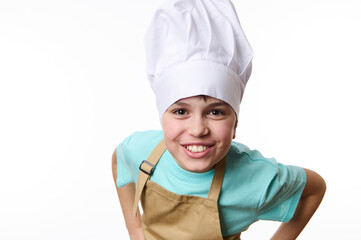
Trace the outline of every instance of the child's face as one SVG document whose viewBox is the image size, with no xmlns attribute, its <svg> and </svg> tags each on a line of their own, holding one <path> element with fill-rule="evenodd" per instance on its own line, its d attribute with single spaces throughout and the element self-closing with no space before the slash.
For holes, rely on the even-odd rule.
<svg viewBox="0 0 361 240">
<path fill-rule="evenodd" d="M 227 153 L 231 145 L 232 140 L 235 136 L 236 122 L 236 116 L 232 108 L 228 104 L 223 101 L 210 97 L 195 96 L 187 98 L 181 99 L 169 107 L 162 117 L 162 124 L 164 135 L 164 139 L 168 150 L 172 155 L 178 164 L 184 169 L 194 172 L 205 172 L 211 170 L 217 162 L 219 162 Z"/>
</svg>

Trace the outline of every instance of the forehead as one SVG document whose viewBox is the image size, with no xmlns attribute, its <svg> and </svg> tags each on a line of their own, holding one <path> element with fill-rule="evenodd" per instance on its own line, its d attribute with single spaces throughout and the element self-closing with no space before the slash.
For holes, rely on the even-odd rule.
<svg viewBox="0 0 361 240">
<path fill-rule="evenodd" d="M 173 104 L 172 105 L 184 106 L 196 104 L 206 105 L 219 106 L 224 106 L 231 107 L 230 105 L 222 100 L 212 97 L 204 95 L 197 95 L 199 96 L 194 96 L 180 99 Z"/>
</svg>

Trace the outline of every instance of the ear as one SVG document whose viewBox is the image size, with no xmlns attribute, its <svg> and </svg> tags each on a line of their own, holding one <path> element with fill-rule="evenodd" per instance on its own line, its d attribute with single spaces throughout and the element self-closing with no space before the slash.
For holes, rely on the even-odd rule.
<svg viewBox="0 0 361 240">
<path fill-rule="evenodd" d="M 236 120 L 234 128 L 233 138 L 231 139 L 235 139 L 236 137 L 236 131 L 238 123 L 238 120 Z"/>
</svg>

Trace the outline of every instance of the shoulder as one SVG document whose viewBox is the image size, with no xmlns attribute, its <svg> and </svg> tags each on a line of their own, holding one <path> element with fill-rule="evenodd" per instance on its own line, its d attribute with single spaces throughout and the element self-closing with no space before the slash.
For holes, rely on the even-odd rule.
<svg viewBox="0 0 361 240">
<path fill-rule="evenodd" d="M 281 179 L 287 181 L 301 181 L 303 182 L 305 178 L 305 174 L 303 169 L 297 166 L 285 165 L 276 161 L 276 159 L 272 157 L 266 157 L 261 154 L 258 150 L 252 150 L 246 146 L 240 143 L 233 142 L 229 151 L 227 154 L 227 159 L 226 174 L 230 175 L 226 177 L 235 178 L 247 182 L 246 180 L 250 181 L 253 185 L 260 186 L 267 186 L 276 179 L 280 180 Z"/>
<path fill-rule="evenodd" d="M 236 142 L 232 142 L 231 148 L 227 154 L 227 158 L 231 159 L 231 162 L 241 164 L 244 166 L 250 164 L 252 164 L 252 166 L 261 166 L 273 168 L 273 167 L 277 167 L 277 163 L 275 159 L 273 158 L 269 158 L 262 155 L 259 151 L 254 149 L 252 150 L 244 144 Z"/>
<path fill-rule="evenodd" d="M 127 137 L 118 145 L 116 150 L 117 154 L 121 152 L 122 154 L 129 155 L 127 154 L 136 155 L 141 154 L 141 155 L 145 154 L 149 154 L 153 149 L 163 138 L 163 132 L 159 130 L 150 130 L 146 131 L 138 131 L 133 133 Z"/>
<path fill-rule="evenodd" d="M 286 192 L 287 194 L 302 188 L 305 182 L 305 174 L 302 168 L 295 166 L 286 165 L 279 163 L 273 158 L 265 157 L 257 150 L 252 150 L 243 144 L 234 142 L 227 154 L 227 159 L 226 172 L 224 180 L 224 185 L 238 193 L 241 192 L 245 194 L 252 203 L 258 206 L 265 202 L 269 201 L 268 197 L 276 196 L 277 193 Z"/>
<path fill-rule="evenodd" d="M 266 157 L 259 152 L 260 151 L 254 149 L 252 150 L 244 144 L 233 142 L 229 151 L 227 154 L 226 177 L 230 179 L 236 179 L 241 182 L 248 183 L 252 182 L 252 185 L 266 185 L 281 173 L 288 170 L 283 165 L 277 162 L 274 158 L 270 157 Z"/>
<path fill-rule="evenodd" d="M 138 144 L 146 145 L 154 141 L 158 140 L 160 141 L 163 137 L 163 132 L 160 130 L 149 130 L 147 131 L 137 131 L 133 133 L 124 139 L 121 144 L 126 145 L 140 145 Z"/>
</svg>

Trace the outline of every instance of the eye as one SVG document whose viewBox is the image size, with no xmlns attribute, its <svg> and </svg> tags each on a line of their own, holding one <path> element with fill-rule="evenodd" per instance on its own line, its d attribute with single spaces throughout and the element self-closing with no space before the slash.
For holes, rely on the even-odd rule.
<svg viewBox="0 0 361 240">
<path fill-rule="evenodd" d="M 210 111 L 209 114 L 215 116 L 225 115 L 224 114 L 224 112 L 220 110 L 214 109 Z"/>
<path fill-rule="evenodd" d="M 187 113 L 185 109 L 177 109 L 173 111 L 174 114 L 179 115 L 185 115 Z"/>
</svg>

